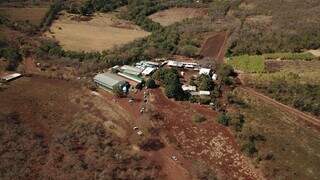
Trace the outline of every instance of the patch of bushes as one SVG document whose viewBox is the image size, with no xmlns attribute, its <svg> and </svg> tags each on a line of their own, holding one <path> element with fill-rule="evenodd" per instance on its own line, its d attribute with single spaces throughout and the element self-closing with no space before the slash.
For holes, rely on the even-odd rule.
<svg viewBox="0 0 320 180">
<path fill-rule="evenodd" d="M 203 115 L 199 114 L 194 114 L 192 117 L 192 121 L 195 123 L 199 123 L 203 122 L 207 120 Z"/>
<path fill-rule="evenodd" d="M 317 102 L 320 102 L 320 85 L 309 82 L 305 83 L 301 82 L 300 78 L 298 74 L 291 73 L 287 73 L 280 76 L 276 75 L 270 75 L 268 79 L 260 79 L 258 78 L 249 84 L 255 88 L 256 88 L 269 95 L 273 98 L 283 103 L 291 106 L 303 111 L 309 112 L 317 116 L 320 116 L 320 104 Z"/>
<path fill-rule="evenodd" d="M 237 72 L 236 74 L 232 66 L 228 64 L 221 64 L 217 69 L 218 80 L 220 85 L 230 85 L 234 84 L 234 82 L 233 77 L 237 76 Z"/>
<path fill-rule="evenodd" d="M 49 9 L 45 16 L 40 24 L 41 27 L 45 30 L 50 26 L 53 21 L 57 16 L 57 15 L 60 11 L 64 9 L 64 1 L 62 0 L 56 0 L 49 8 Z"/>
<path fill-rule="evenodd" d="M 273 59 L 290 60 L 304 60 L 308 61 L 311 60 L 316 59 L 316 55 L 315 57 L 312 53 L 306 52 L 304 53 L 277 53 L 263 54 L 263 57 L 266 59 Z"/>
<path fill-rule="evenodd" d="M 227 113 L 224 113 L 220 114 L 217 120 L 218 122 L 219 123 L 225 126 L 229 126 L 229 125 L 231 121 L 231 117 L 226 114 Z"/>
<path fill-rule="evenodd" d="M 145 84 L 147 88 L 151 89 L 156 88 L 157 88 L 157 85 L 154 79 L 150 78 L 148 80 L 147 78 L 146 84 Z"/>
<path fill-rule="evenodd" d="M 0 49 L 0 57 L 2 57 L 6 58 L 9 62 L 6 68 L 6 70 L 11 71 L 15 71 L 18 66 L 22 60 L 22 57 L 19 51 L 19 49 L 9 47 L 7 48 Z"/>
<path fill-rule="evenodd" d="M 93 13 L 97 11 L 106 12 L 112 11 L 119 7 L 126 5 L 129 2 L 126 0 L 88 0 L 81 4 L 80 4 L 76 2 L 70 2 L 72 3 L 68 4 L 67 11 L 70 13 L 76 14 L 80 14 L 86 16 L 92 15 Z"/>
<path fill-rule="evenodd" d="M 173 98 L 177 100 L 184 100 L 188 99 L 188 94 L 187 94 L 182 90 L 181 83 L 179 77 L 178 71 L 175 69 L 169 69 L 161 68 L 153 74 L 153 77 L 154 79 L 159 81 L 164 85 L 165 89 L 165 93 L 169 98 Z"/>
<path fill-rule="evenodd" d="M 152 138 L 151 139 L 147 139 L 141 142 L 139 145 L 140 148 L 145 151 L 157 151 L 163 148 L 164 148 L 165 145 L 159 140 L 161 139 Z"/>
</svg>

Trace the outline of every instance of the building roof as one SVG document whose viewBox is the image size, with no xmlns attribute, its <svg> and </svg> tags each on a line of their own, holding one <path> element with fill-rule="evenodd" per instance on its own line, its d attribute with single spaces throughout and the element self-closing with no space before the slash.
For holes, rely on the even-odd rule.
<svg viewBox="0 0 320 180">
<path fill-rule="evenodd" d="M 119 75 L 130 80 L 140 83 L 142 82 L 142 78 L 141 78 L 138 76 L 131 74 L 130 74 L 123 72 L 119 72 L 118 75 Z"/>
<path fill-rule="evenodd" d="M 130 69 L 126 69 L 122 71 L 124 73 L 138 76 L 139 75 L 141 74 L 141 71 L 137 72 L 139 71 L 135 71 Z"/>
<path fill-rule="evenodd" d="M 17 73 L 11 73 L 13 74 L 6 75 L 2 77 L 0 77 L 0 79 L 5 81 L 9 81 L 22 76 L 21 74 Z"/>
<path fill-rule="evenodd" d="M 108 88 L 112 89 L 114 85 L 115 85 L 121 82 L 125 81 L 125 79 L 115 74 L 109 73 L 111 72 L 105 72 L 107 73 L 98 74 L 94 77 L 94 81 Z"/>
<path fill-rule="evenodd" d="M 203 74 L 209 75 L 211 71 L 211 69 L 205 68 L 201 68 L 199 72 L 200 75 Z"/>
<path fill-rule="evenodd" d="M 142 75 L 149 75 L 156 70 L 156 68 L 148 67 L 142 72 Z"/>
<path fill-rule="evenodd" d="M 211 94 L 210 91 L 199 91 L 199 94 L 202 95 L 210 95 Z"/>
<path fill-rule="evenodd" d="M 120 68 L 120 69 L 128 72 L 131 72 L 134 73 L 132 72 L 140 74 L 142 71 L 142 69 L 136 67 L 125 65 Z"/>
<path fill-rule="evenodd" d="M 196 91 L 196 86 L 186 85 L 182 85 L 183 92 L 184 91 Z"/>
<path fill-rule="evenodd" d="M 167 64 L 169 66 L 179 67 L 183 67 L 183 63 L 176 61 L 169 60 Z"/>
</svg>

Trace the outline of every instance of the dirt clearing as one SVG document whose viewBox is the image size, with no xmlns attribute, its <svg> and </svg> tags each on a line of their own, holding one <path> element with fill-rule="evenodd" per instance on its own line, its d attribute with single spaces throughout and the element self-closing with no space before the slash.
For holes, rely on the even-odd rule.
<svg viewBox="0 0 320 180">
<path fill-rule="evenodd" d="M 225 53 L 225 47 L 226 41 L 228 37 L 228 33 L 226 32 L 222 32 L 217 34 L 216 34 L 207 38 L 207 39 L 202 46 L 200 53 L 201 55 L 205 57 L 209 57 L 214 59 L 220 62 L 223 62 L 223 60 Z"/>
<path fill-rule="evenodd" d="M 134 41 L 134 40 L 148 36 L 150 33 L 142 30 L 142 29 L 128 21 L 120 20 L 116 18 L 114 14 L 104 14 L 100 13 L 93 16 L 91 20 L 85 21 L 81 21 L 71 20 L 75 16 L 64 12 L 52 25 L 49 32 L 44 33 L 46 37 L 54 38 L 59 41 L 63 48 L 67 50 L 80 51 L 101 51 L 105 50 Z"/>
<path fill-rule="evenodd" d="M 199 17 L 205 16 L 207 14 L 207 10 L 203 9 L 191 8 L 173 8 L 165 10 L 156 13 L 149 16 L 150 19 L 161 24 L 163 26 L 167 26 L 181 21 L 185 19 Z"/>
<path fill-rule="evenodd" d="M 151 100 L 152 106 L 156 112 L 161 113 L 164 117 L 162 122 L 158 122 L 160 126 L 168 132 L 168 136 L 172 143 L 176 145 L 178 151 L 187 159 L 193 162 L 198 160 L 203 161 L 211 168 L 216 171 L 217 176 L 223 179 L 263 179 L 259 173 L 247 160 L 242 154 L 233 136 L 229 130 L 215 122 L 217 116 L 216 112 L 204 106 L 187 103 L 174 102 L 166 98 L 160 90 L 151 91 L 152 96 Z M 207 121 L 200 124 L 196 124 L 191 120 L 192 114 L 199 113 L 206 117 Z"/>
</svg>

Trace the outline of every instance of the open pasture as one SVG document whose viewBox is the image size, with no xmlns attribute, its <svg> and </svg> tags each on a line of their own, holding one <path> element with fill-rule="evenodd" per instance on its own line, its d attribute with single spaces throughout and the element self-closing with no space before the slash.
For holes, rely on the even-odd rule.
<svg viewBox="0 0 320 180">
<path fill-rule="evenodd" d="M 84 21 L 79 21 L 75 20 L 75 16 L 67 13 L 62 13 L 59 18 L 52 25 L 49 31 L 45 33 L 45 36 L 56 39 L 65 50 L 93 52 L 94 51 L 101 51 L 105 50 L 131 42 L 137 39 L 145 37 L 149 35 L 149 33 L 139 28 L 139 27 L 128 21 L 120 20 L 116 18 L 114 14 L 95 14 L 90 20 Z"/>
</svg>

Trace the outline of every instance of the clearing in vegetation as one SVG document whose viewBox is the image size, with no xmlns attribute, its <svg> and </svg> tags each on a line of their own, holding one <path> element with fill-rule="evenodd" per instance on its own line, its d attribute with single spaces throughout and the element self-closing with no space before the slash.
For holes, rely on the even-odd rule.
<svg viewBox="0 0 320 180">
<path fill-rule="evenodd" d="M 44 7 L 33 7 L 23 8 L 5 7 L 1 7 L 0 10 L 0 15 L 6 17 L 11 21 L 24 22 L 26 21 L 31 23 L 32 25 L 39 26 L 46 14 L 48 10 L 48 8 Z"/>
<path fill-rule="evenodd" d="M 204 56 L 205 57 L 210 57 L 221 62 L 222 62 L 225 54 L 225 45 L 226 40 L 228 37 L 227 32 L 221 32 L 210 37 L 206 40 L 202 46 L 200 53 L 200 55 Z"/>
<path fill-rule="evenodd" d="M 207 14 L 206 11 L 206 10 L 198 8 L 171 8 L 166 10 L 160 11 L 149 16 L 150 19 L 161 24 L 163 26 L 167 26 L 181 21 L 185 19 L 199 17 L 205 16 Z"/>
<path fill-rule="evenodd" d="M 100 13 L 93 16 L 91 20 L 85 21 L 81 21 L 71 20 L 76 18 L 76 16 L 67 13 L 63 13 L 53 24 L 49 31 L 45 33 L 45 36 L 54 38 L 59 41 L 60 45 L 66 50 L 79 51 L 101 51 L 105 50 L 134 41 L 134 40 L 148 36 L 150 34 L 147 32 L 142 30 L 137 26 L 128 21 L 120 20 L 116 18 L 114 14 L 104 14 Z"/>
</svg>

